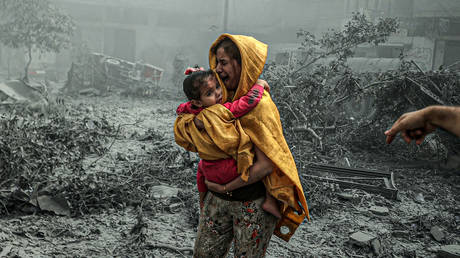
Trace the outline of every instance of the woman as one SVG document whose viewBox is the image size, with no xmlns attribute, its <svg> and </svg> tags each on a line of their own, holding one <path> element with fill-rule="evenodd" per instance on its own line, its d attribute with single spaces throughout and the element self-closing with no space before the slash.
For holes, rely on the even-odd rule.
<svg viewBox="0 0 460 258">
<path fill-rule="evenodd" d="M 223 191 L 221 187 L 209 183 L 208 188 L 215 191 L 206 195 L 203 208 L 201 212 L 197 238 L 195 244 L 194 257 L 225 257 L 234 238 L 234 256 L 263 257 L 273 232 L 287 242 L 298 226 L 308 214 L 307 206 L 294 161 L 283 135 L 278 111 L 269 94 L 265 90 L 263 96 L 257 106 L 249 113 L 242 117 L 238 121 L 255 146 L 263 152 L 263 158 L 268 166 L 273 169 L 270 175 L 264 179 L 267 189 L 280 203 L 283 216 L 278 223 L 275 217 L 263 211 L 260 207 L 264 197 L 264 184 L 259 181 L 265 174 L 250 174 L 247 182 L 241 181 L 237 187 L 244 186 L 231 192 Z M 251 37 L 237 35 L 223 34 L 211 46 L 209 58 L 210 66 L 218 75 L 219 83 L 224 86 L 223 99 L 229 101 L 237 99 L 246 94 L 255 83 L 262 72 L 267 56 L 267 45 Z M 190 134 L 201 134 L 190 117 L 185 117 L 175 125 L 176 142 L 182 146 L 178 135 L 185 137 Z M 225 139 L 225 130 L 217 130 L 212 133 L 221 134 Z M 196 118 L 202 120 L 207 118 L 203 111 Z M 197 142 L 197 145 L 205 143 Z"/>
</svg>

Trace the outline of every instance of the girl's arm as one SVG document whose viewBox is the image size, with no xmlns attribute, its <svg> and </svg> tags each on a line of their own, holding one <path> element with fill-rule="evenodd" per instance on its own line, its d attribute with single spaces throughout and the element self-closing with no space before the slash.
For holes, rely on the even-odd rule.
<svg viewBox="0 0 460 258">
<path fill-rule="evenodd" d="M 250 172 L 249 173 L 249 177 L 248 181 L 242 181 L 241 176 L 233 180 L 226 184 L 222 185 L 205 180 L 205 182 L 209 190 L 220 193 L 230 192 L 241 187 L 252 184 L 260 180 L 266 176 L 272 173 L 274 167 L 272 162 L 260 149 L 255 146 L 255 156 L 256 160 L 254 164 L 249 168 Z"/>
<path fill-rule="evenodd" d="M 264 90 L 264 86 L 257 84 L 256 84 L 252 86 L 252 87 L 248 92 L 247 94 L 232 102 L 228 102 L 223 104 L 226 108 L 230 110 L 235 118 L 238 118 L 246 114 L 252 110 L 260 101 L 262 97 Z"/>
</svg>

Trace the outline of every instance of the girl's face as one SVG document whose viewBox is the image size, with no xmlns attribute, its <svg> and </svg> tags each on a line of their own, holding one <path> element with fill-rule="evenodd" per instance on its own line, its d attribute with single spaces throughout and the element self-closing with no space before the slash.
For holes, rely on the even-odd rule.
<svg viewBox="0 0 460 258">
<path fill-rule="evenodd" d="M 200 88 L 200 100 L 192 100 L 192 104 L 199 107 L 208 107 L 213 105 L 222 103 L 222 89 L 218 82 L 217 81 L 215 76 L 209 76 L 206 80 L 204 84 Z"/>
<path fill-rule="evenodd" d="M 241 67 L 237 60 L 232 58 L 226 54 L 224 48 L 220 47 L 216 52 L 216 71 L 228 90 L 236 90 L 238 86 L 240 78 L 241 72 Z"/>
</svg>

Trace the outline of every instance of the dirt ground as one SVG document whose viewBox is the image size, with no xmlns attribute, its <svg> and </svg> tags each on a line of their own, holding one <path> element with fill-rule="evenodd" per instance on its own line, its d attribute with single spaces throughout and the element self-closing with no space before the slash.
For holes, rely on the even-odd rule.
<svg viewBox="0 0 460 258">
<path fill-rule="evenodd" d="M 315 189 L 304 189 L 313 199 L 316 191 L 324 191 L 324 200 L 311 207 L 311 221 L 304 221 L 288 244 L 274 235 L 267 251 L 267 257 L 434 257 L 442 245 L 460 244 L 460 176 L 426 168 L 404 168 L 388 159 L 371 155 L 357 154 L 348 158 L 354 166 L 394 172 L 396 186 L 399 190 L 399 201 L 389 200 L 375 194 L 369 194 L 362 191 L 341 189 L 320 183 L 314 183 Z M 152 195 L 160 206 L 147 208 L 143 215 L 145 241 L 140 245 L 134 245 L 133 237 L 140 236 L 131 233 L 138 222 L 138 211 L 128 205 L 120 209 L 111 209 L 75 217 L 58 216 L 44 213 L 28 214 L 12 214 L 0 219 L 0 257 L 111 257 L 115 256 L 132 257 L 190 257 L 195 237 L 196 227 L 190 209 L 199 205 L 172 198 Z M 88 169 L 88 173 L 123 172 L 120 168 L 113 170 L 115 157 L 124 156 L 128 159 L 144 156 L 157 146 L 151 141 L 138 141 L 139 137 L 152 129 L 164 135 L 167 140 L 173 142 L 173 126 L 178 100 L 139 99 L 116 96 L 84 97 L 69 99 L 67 103 L 85 108 L 88 114 L 103 115 L 116 126 L 123 125 L 120 135 L 107 143 L 110 147 L 110 152 L 100 159 L 96 156 L 88 157 L 84 164 L 96 164 Z M 193 196 L 187 200 L 198 200 L 192 167 L 176 173 L 189 173 L 189 182 L 177 182 L 168 177 L 151 178 L 153 186 L 165 185 Z M 356 232 L 368 233 L 379 241 L 361 246 L 351 242 L 349 236 Z M 378 215 L 369 211 L 372 206 L 388 207 L 388 213 Z M 432 233 L 435 226 L 443 235 L 437 241 Z M 352 196 L 345 201 L 336 194 L 346 192 Z M 298 171 L 303 181 L 308 180 L 304 175 L 310 172 L 302 169 Z"/>
</svg>

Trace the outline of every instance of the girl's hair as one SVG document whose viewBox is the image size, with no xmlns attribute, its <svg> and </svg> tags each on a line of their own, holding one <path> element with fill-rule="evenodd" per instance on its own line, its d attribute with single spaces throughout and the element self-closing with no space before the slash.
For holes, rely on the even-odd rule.
<svg viewBox="0 0 460 258">
<path fill-rule="evenodd" d="M 208 77 L 213 75 L 213 71 L 209 69 L 202 71 L 204 70 L 195 71 L 190 74 L 184 79 L 183 84 L 183 90 L 188 100 L 200 100 L 200 87 L 203 86 L 206 81 Z"/>
<path fill-rule="evenodd" d="M 238 64 L 241 65 L 241 57 L 240 52 L 236 44 L 229 38 L 225 38 L 217 44 L 212 50 L 212 51 L 216 56 L 218 48 L 223 48 L 225 53 L 230 57 L 233 59 L 237 60 Z"/>
</svg>

